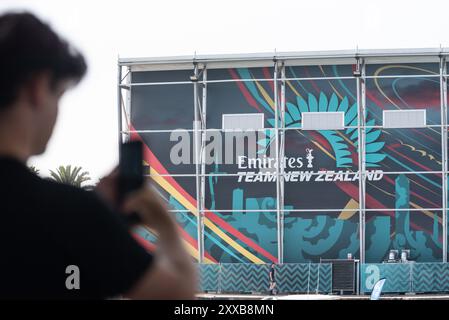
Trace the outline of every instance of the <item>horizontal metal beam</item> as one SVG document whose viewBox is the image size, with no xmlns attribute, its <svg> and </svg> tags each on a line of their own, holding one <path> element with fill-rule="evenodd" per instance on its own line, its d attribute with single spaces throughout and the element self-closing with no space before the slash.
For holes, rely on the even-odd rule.
<svg viewBox="0 0 449 320">
<path fill-rule="evenodd" d="M 179 69 L 175 66 L 185 65 L 183 67 L 193 69 L 193 62 L 201 64 L 218 63 L 258 62 L 265 63 L 272 66 L 273 60 L 302 60 L 306 61 L 312 59 L 314 60 L 319 59 L 327 60 L 338 59 L 355 59 L 356 57 L 369 58 L 373 57 L 377 58 L 412 57 L 437 57 L 443 55 L 449 55 L 449 48 L 412 48 L 408 49 L 368 49 L 346 50 L 320 51 L 288 52 L 275 52 L 236 54 L 197 55 L 157 57 L 125 58 L 118 58 L 118 64 L 126 66 L 143 66 L 141 65 L 165 66 L 169 69 Z"/>
<path fill-rule="evenodd" d="M 365 209 L 365 213 L 394 212 L 412 212 L 421 213 L 424 211 L 429 211 L 434 214 L 441 214 L 444 210 L 441 208 L 424 208 L 420 209 L 410 208 L 380 208 L 378 209 Z M 340 215 L 343 212 L 357 212 L 360 210 L 358 208 L 352 209 L 348 208 L 328 209 L 282 209 L 281 207 L 280 211 L 290 213 L 296 212 L 301 213 L 335 213 Z M 233 213 L 237 212 L 242 213 L 271 213 L 276 214 L 276 208 L 270 209 L 237 209 L 208 209 L 207 208 L 200 210 L 195 211 L 202 212 L 210 212 L 229 213 Z M 171 209 L 167 211 L 174 212 L 185 212 L 193 214 L 192 210 L 182 209 Z"/>
</svg>

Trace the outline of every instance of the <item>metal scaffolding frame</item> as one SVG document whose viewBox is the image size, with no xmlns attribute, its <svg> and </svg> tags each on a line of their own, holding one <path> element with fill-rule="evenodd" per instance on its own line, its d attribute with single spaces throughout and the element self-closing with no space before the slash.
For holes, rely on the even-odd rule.
<svg viewBox="0 0 449 320">
<path fill-rule="evenodd" d="M 443 173 L 442 190 L 442 205 L 443 213 L 442 217 L 443 231 L 443 262 L 447 262 L 447 253 L 448 249 L 447 245 L 448 239 L 447 211 L 448 201 L 448 125 L 447 127 L 448 122 L 447 115 L 448 117 L 447 102 L 447 67 L 446 58 L 440 55 L 440 93 L 441 115 L 441 125 L 442 159 L 442 169 Z"/>
<path fill-rule="evenodd" d="M 283 161 L 279 161 L 279 159 L 283 159 L 285 154 L 285 79 L 285 65 L 274 58 L 274 95 L 275 117 L 275 130 L 276 166 L 276 197 L 277 233 L 277 243 L 278 251 L 277 253 L 278 263 L 282 264 L 284 260 L 283 256 L 284 238 L 284 170 Z M 280 89 L 280 98 L 279 95 L 279 87 Z"/>
<path fill-rule="evenodd" d="M 202 139 L 201 130 L 203 129 L 202 108 L 202 103 L 200 103 L 199 99 L 201 92 L 198 81 L 200 74 L 198 63 L 193 62 L 194 68 L 194 79 L 193 83 L 194 99 L 194 118 L 193 131 L 194 135 L 193 139 L 194 151 L 195 177 L 195 187 L 197 206 L 196 205 L 197 225 L 198 253 L 198 262 L 203 263 L 204 254 L 203 237 L 204 230 L 203 225 L 202 195 L 200 193 L 202 179 L 199 175 L 201 171 L 201 157 Z"/>
<path fill-rule="evenodd" d="M 202 117 L 202 123 L 204 131 L 202 131 L 201 144 L 201 151 L 200 160 L 201 164 L 200 199 L 200 208 L 199 217 L 198 228 L 201 233 L 198 238 L 199 257 L 198 261 L 202 262 L 204 258 L 204 229 L 205 205 L 206 175 L 206 147 L 207 133 L 206 129 L 207 121 L 206 123 L 207 107 L 207 83 L 202 83 L 202 107 L 201 111 Z M 203 73 L 203 81 L 207 81 L 207 70 L 204 66 Z"/>
<path fill-rule="evenodd" d="M 435 173 L 442 174 L 442 208 L 407 209 L 386 209 L 391 211 L 419 211 L 426 210 L 442 213 L 443 247 L 442 261 L 447 263 L 448 235 L 447 215 L 448 197 L 448 112 L 447 89 L 448 82 L 447 58 L 449 50 L 444 48 L 432 49 L 370 50 L 288 53 L 262 54 L 179 57 L 119 59 L 117 78 L 118 134 L 119 145 L 128 139 L 130 132 L 143 132 L 147 133 L 168 132 L 173 130 L 140 130 L 132 131 L 130 126 L 131 104 L 131 91 L 133 86 L 173 85 L 178 84 L 193 85 L 194 95 L 194 127 L 188 131 L 194 133 L 195 174 L 176 174 L 164 176 L 190 176 L 196 178 L 197 209 L 192 213 L 197 214 L 198 260 L 201 264 L 204 260 L 204 233 L 206 176 L 234 176 L 238 174 L 206 174 L 205 164 L 207 133 L 213 131 L 240 131 L 236 130 L 208 129 L 206 120 L 207 110 L 207 83 L 219 83 L 245 81 L 273 81 L 274 85 L 275 127 L 262 129 L 274 131 L 276 158 L 278 165 L 276 169 L 276 208 L 278 255 L 278 263 L 284 263 L 283 251 L 284 229 L 284 183 L 285 169 L 282 160 L 285 154 L 285 134 L 287 130 L 299 130 L 285 127 L 285 93 L 287 80 L 307 81 L 314 80 L 331 80 L 352 79 L 356 82 L 358 110 L 358 124 L 354 126 L 358 131 L 358 170 L 353 173 L 360 173 L 359 186 L 359 209 L 344 209 L 350 211 L 359 212 L 359 232 L 360 262 L 365 264 L 365 238 L 366 212 L 386 211 L 383 209 L 367 209 L 365 201 L 366 189 L 365 143 L 366 129 L 373 127 L 382 129 L 384 126 L 367 126 L 365 117 L 367 109 L 366 102 L 366 80 L 378 78 L 438 77 L 440 82 L 441 124 L 425 125 L 426 128 L 441 128 L 442 163 L 440 171 L 412 171 L 384 172 L 384 174 L 424 174 Z M 439 63 L 439 74 L 395 75 L 366 75 L 366 64 L 399 62 L 426 62 Z M 295 66 L 315 64 L 356 64 L 355 76 L 335 77 L 286 78 L 286 65 Z M 222 68 L 233 66 L 266 67 L 274 67 L 273 79 L 236 79 L 207 80 L 207 69 Z M 132 83 L 131 74 L 137 71 L 162 70 L 177 70 L 175 69 L 192 70 L 193 76 L 190 81 L 138 83 Z M 343 209 L 292 209 L 287 212 L 337 212 Z M 240 210 L 246 212 L 273 212 L 273 208 L 265 210 Z M 192 212 L 188 210 L 169 210 L 173 212 Z M 123 100 L 123 90 L 127 95 L 127 99 Z M 222 212 L 231 212 L 234 210 L 218 210 Z M 128 72 L 123 76 L 123 68 Z"/>
<path fill-rule="evenodd" d="M 280 190 L 280 194 L 278 195 L 280 207 L 281 209 L 279 213 L 280 215 L 280 221 L 281 223 L 278 229 L 278 237 L 281 243 L 281 249 L 278 253 L 278 262 L 282 264 L 284 261 L 284 215 L 285 183 L 284 179 L 285 169 L 283 165 L 283 161 L 279 161 L 279 159 L 283 159 L 285 155 L 285 105 L 286 101 L 285 96 L 285 80 L 281 80 L 285 78 L 285 66 L 282 62 L 280 71 L 281 77 L 280 83 L 281 87 L 280 111 L 281 119 L 280 117 L 281 126 L 281 130 L 279 131 L 280 139 L 280 158 L 277 160 L 279 164 L 281 176 L 280 174 L 279 178 Z"/>
<path fill-rule="evenodd" d="M 358 122 L 357 120 L 358 140 L 358 172 L 360 172 L 359 187 L 359 258 L 361 263 L 365 263 L 365 228 L 366 222 L 365 211 L 366 207 L 365 202 L 365 189 L 366 185 L 365 176 L 366 169 L 365 168 L 365 126 L 366 122 L 365 117 L 365 102 L 363 98 L 365 94 L 365 65 L 363 59 L 361 62 L 360 58 L 356 58 L 356 74 L 358 75 L 356 78 L 357 98 L 356 96 L 358 108 L 357 111 Z"/>
</svg>

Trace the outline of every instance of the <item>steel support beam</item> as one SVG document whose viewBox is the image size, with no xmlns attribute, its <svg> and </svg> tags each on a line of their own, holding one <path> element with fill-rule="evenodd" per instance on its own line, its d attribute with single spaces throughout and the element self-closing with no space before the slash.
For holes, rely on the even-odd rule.
<svg viewBox="0 0 449 320">
<path fill-rule="evenodd" d="M 276 203 L 277 225 L 278 258 L 278 263 L 282 264 L 284 259 L 283 255 L 284 225 L 284 172 L 283 162 L 285 143 L 285 134 L 284 130 L 279 130 L 285 127 L 285 80 L 281 80 L 285 78 L 285 71 L 284 64 L 274 60 L 274 93 L 275 115 L 275 129 L 276 169 Z M 279 88 L 280 90 L 280 96 L 279 93 Z"/>
<path fill-rule="evenodd" d="M 442 156 L 442 169 L 443 175 L 442 179 L 443 183 L 442 188 L 442 228 L 443 232 L 442 236 L 443 252 L 443 262 L 447 262 L 447 251 L 448 249 L 447 244 L 448 240 L 447 225 L 447 217 L 448 195 L 448 179 L 447 175 L 448 167 L 448 130 L 447 123 L 448 125 L 447 114 L 447 77 L 444 75 L 447 74 L 447 68 L 446 61 L 445 57 L 440 57 L 440 93 L 441 115 L 441 134 Z"/>
<path fill-rule="evenodd" d="M 275 152 L 276 174 L 276 206 L 277 228 L 277 251 L 278 263 L 282 263 L 282 258 L 283 249 L 282 236 L 280 232 L 282 224 L 280 210 L 281 212 L 280 195 L 280 171 L 279 169 L 280 165 L 279 150 L 279 123 L 278 88 L 278 64 L 276 60 L 274 60 L 274 77 L 273 75 L 274 83 L 274 93 L 275 123 Z"/>
<path fill-rule="evenodd" d="M 207 104 L 207 83 L 203 82 L 201 85 L 202 92 L 201 113 L 201 139 L 200 158 L 200 162 L 201 170 L 199 202 L 198 223 L 198 253 L 200 258 L 198 262 L 202 263 L 204 259 L 204 225 L 205 209 L 205 205 L 206 167 L 206 143 L 207 137 L 206 126 Z M 202 80 L 207 82 L 207 71 L 205 65 L 202 74 Z"/>
<path fill-rule="evenodd" d="M 280 227 L 279 234 L 281 242 L 281 251 L 279 263 L 282 264 L 284 263 L 284 207 L 285 185 L 284 174 L 285 170 L 284 166 L 285 146 L 285 130 L 280 130 L 279 135 L 280 135 L 279 170 L 280 174 L 279 187 L 280 185 L 279 191 L 280 219 Z M 286 128 L 285 127 L 285 80 L 280 80 L 280 95 L 281 93 L 280 102 L 280 124 L 282 129 Z M 279 69 L 280 73 L 281 79 L 285 79 L 285 66 L 283 61 Z"/>
<path fill-rule="evenodd" d="M 360 263 L 365 263 L 365 225 L 366 221 L 365 212 L 366 207 L 365 204 L 366 171 L 365 164 L 365 126 L 366 122 L 365 115 L 366 117 L 365 81 L 365 65 L 363 60 L 357 58 L 357 62 L 356 69 L 360 72 L 360 76 L 356 78 L 357 86 L 358 123 L 358 162 L 359 184 L 359 241 Z"/>
<path fill-rule="evenodd" d="M 122 99 L 121 87 L 122 77 L 122 67 L 119 62 L 117 68 L 117 101 L 118 121 L 118 145 L 119 157 L 121 153 L 122 135 L 122 109 L 121 111 Z"/>
<path fill-rule="evenodd" d="M 127 94 L 126 99 L 127 105 L 125 104 L 123 105 L 123 109 L 125 117 L 125 121 L 127 130 L 128 131 L 125 137 L 124 141 L 130 141 L 131 135 L 129 132 L 131 129 L 131 121 L 132 99 L 132 90 L 133 90 L 131 85 L 132 83 L 132 72 L 131 74 L 130 69 L 128 66 L 128 71 L 126 75 L 122 80 L 122 81 L 126 78 L 126 89 Z"/>
<path fill-rule="evenodd" d="M 201 131 L 202 126 L 201 115 L 201 105 L 199 102 L 199 88 L 200 84 L 198 83 L 199 75 L 199 67 L 197 63 L 194 63 L 194 76 L 196 80 L 193 81 L 194 99 L 194 113 L 193 134 L 194 154 L 193 158 L 195 166 L 195 175 L 196 197 L 196 212 L 193 213 L 197 215 L 197 230 L 198 252 L 198 263 L 203 263 L 204 255 L 202 243 L 203 235 L 202 223 L 203 221 L 202 216 L 201 203 L 201 199 L 202 195 L 200 193 L 201 188 L 200 165 L 200 161 Z"/>
</svg>

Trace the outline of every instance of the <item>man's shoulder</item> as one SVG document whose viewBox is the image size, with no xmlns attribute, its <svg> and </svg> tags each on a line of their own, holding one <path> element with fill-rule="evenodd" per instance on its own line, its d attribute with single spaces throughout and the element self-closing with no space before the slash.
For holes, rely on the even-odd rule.
<svg viewBox="0 0 449 320">
<path fill-rule="evenodd" d="M 81 188 L 61 183 L 47 179 L 41 178 L 37 178 L 33 184 L 33 187 L 42 198 L 46 202 L 51 201 L 52 204 L 67 207 L 73 207 L 80 208 L 78 207 L 97 205 L 95 206 L 101 205 L 101 203 L 96 195 L 94 191 L 88 191 Z"/>
<path fill-rule="evenodd" d="M 40 178 L 39 176 L 39 178 L 35 180 L 36 185 L 40 185 L 38 186 L 44 191 L 48 191 L 46 192 L 52 193 L 56 192 L 61 194 L 62 196 L 67 195 L 78 196 L 82 196 L 90 193 L 81 188 L 73 186 L 68 184 L 60 183 L 50 179 L 46 178 Z"/>
<path fill-rule="evenodd" d="M 8 203 L 12 203 L 15 208 L 20 207 L 25 207 L 36 206 L 38 210 L 40 207 L 48 204 L 69 203 L 75 203 L 81 200 L 88 201 L 95 201 L 94 192 L 84 190 L 80 188 L 66 184 L 59 183 L 49 178 L 41 177 L 33 173 L 23 164 L 14 159 L 4 158 L 0 158 L 0 176 L 2 176 L 3 183 L 0 186 L 0 192 L 4 197 L 4 201 Z"/>
<path fill-rule="evenodd" d="M 43 179 L 38 183 L 45 191 L 41 200 L 37 200 L 37 204 L 40 208 L 37 210 L 45 215 L 48 219 L 58 221 L 69 228 L 75 228 L 79 227 L 85 228 L 85 224 L 88 220 L 90 226 L 98 226 L 102 224 L 109 223 L 121 222 L 117 216 L 120 216 L 99 197 L 95 191 L 88 191 L 78 187 L 67 185 L 53 181 L 48 181 Z M 55 222 L 48 222 L 52 224 Z"/>
</svg>

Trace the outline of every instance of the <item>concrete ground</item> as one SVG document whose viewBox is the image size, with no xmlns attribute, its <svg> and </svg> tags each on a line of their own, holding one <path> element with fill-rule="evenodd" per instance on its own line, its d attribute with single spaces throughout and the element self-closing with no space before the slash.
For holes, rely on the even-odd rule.
<svg viewBox="0 0 449 320">
<path fill-rule="evenodd" d="M 369 296 L 345 295 L 334 295 L 312 294 L 302 294 L 280 295 L 273 296 L 260 294 L 226 294 L 206 293 L 201 294 L 197 294 L 198 299 L 203 300 L 369 300 Z M 380 299 L 383 300 L 449 300 L 449 294 L 407 294 L 403 295 L 382 295 Z"/>
</svg>

